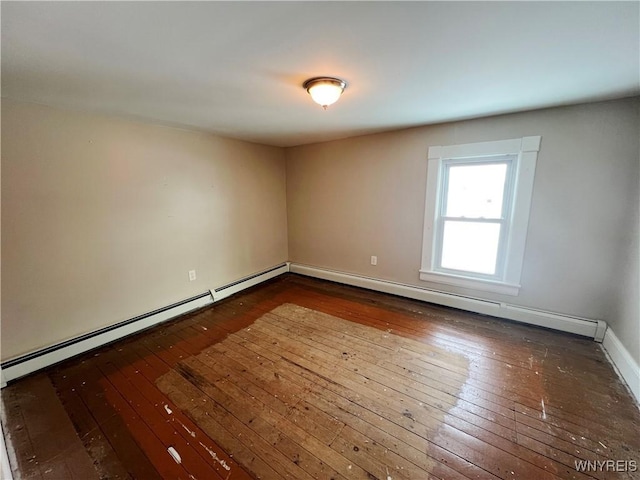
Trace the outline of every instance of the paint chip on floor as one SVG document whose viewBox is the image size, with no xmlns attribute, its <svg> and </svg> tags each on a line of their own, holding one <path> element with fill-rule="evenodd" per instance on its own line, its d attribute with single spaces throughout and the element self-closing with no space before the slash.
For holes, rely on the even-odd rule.
<svg viewBox="0 0 640 480">
<path fill-rule="evenodd" d="M 167 452 L 168 450 L 168 452 L 177 464 L 181 464 L 181 458 L 179 454 L 175 449 L 174 447 L 168 447 Z"/>
<path fill-rule="evenodd" d="M 213 460 L 217 461 L 225 470 L 230 471 L 231 467 L 226 463 L 224 459 L 219 458 L 215 452 L 211 449 L 206 446 L 201 442 L 198 443 L 209 453 Z M 234 455 L 230 455 L 231 458 Z"/>
</svg>

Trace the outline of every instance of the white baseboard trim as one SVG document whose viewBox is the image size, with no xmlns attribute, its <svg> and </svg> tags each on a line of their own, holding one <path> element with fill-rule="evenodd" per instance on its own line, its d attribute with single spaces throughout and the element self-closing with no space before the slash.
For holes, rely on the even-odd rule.
<svg viewBox="0 0 640 480">
<path fill-rule="evenodd" d="M 602 346 L 610 361 L 615 368 L 618 374 L 628 387 L 638 403 L 640 404 L 640 367 L 617 337 L 611 328 L 608 328 L 606 332 Z"/>
<path fill-rule="evenodd" d="M 19 378 L 62 361 L 162 323 L 189 312 L 211 304 L 247 288 L 289 271 L 289 264 L 285 263 L 270 269 L 211 290 L 207 292 L 191 298 L 87 334 L 4 361 L 0 366 L 0 387 L 4 388 L 8 382 Z"/>
<path fill-rule="evenodd" d="M 290 272 L 382 292 L 469 311 L 507 319 L 529 324 L 576 334 L 592 338 L 597 341 L 602 341 L 606 327 L 605 321 L 577 317 L 539 310 L 503 303 L 490 301 L 422 288 L 404 284 L 310 266 L 291 263 Z"/>
</svg>

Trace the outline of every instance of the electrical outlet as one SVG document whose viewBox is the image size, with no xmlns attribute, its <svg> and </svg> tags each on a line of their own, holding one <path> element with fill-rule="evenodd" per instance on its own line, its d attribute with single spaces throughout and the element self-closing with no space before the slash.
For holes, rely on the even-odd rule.
<svg viewBox="0 0 640 480">
<path fill-rule="evenodd" d="M 190 270 L 188 273 L 190 282 L 191 281 L 195 281 L 196 279 L 196 271 L 194 270 Z"/>
<path fill-rule="evenodd" d="M 377 264 L 377 260 L 378 262 L 377 256 L 371 256 L 371 265 L 372 265 L 376 266 Z"/>
</svg>

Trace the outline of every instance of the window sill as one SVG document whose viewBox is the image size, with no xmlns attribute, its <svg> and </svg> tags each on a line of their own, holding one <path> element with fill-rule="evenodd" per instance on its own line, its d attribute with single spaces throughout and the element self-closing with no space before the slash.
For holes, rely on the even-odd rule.
<svg viewBox="0 0 640 480">
<path fill-rule="evenodd" d="M 515 296 L 519 294 L 520 285 L 511 284 L 507 283 L 481 279 L 460 276 L 431 271 L 420 270 L 420 280 L 443 284 L 451 285 L 470 289 L 506 295 Z"/>
</svg>

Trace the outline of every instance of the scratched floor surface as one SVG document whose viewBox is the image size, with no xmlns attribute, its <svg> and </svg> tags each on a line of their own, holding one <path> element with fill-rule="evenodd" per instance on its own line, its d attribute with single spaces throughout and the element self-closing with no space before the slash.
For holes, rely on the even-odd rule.
<svg viewBox="0 0 640 480">
<path fill-rule="evenodd" d="M 288 274 L 195 313 L 13 383 L 2 391 L 4 428 L 11 442 L 10 461 L 18 478 L 89 479 L 346 479 L 640 479 L 640 411 L 594 341 L 382 294 Z"/>
</svg>

